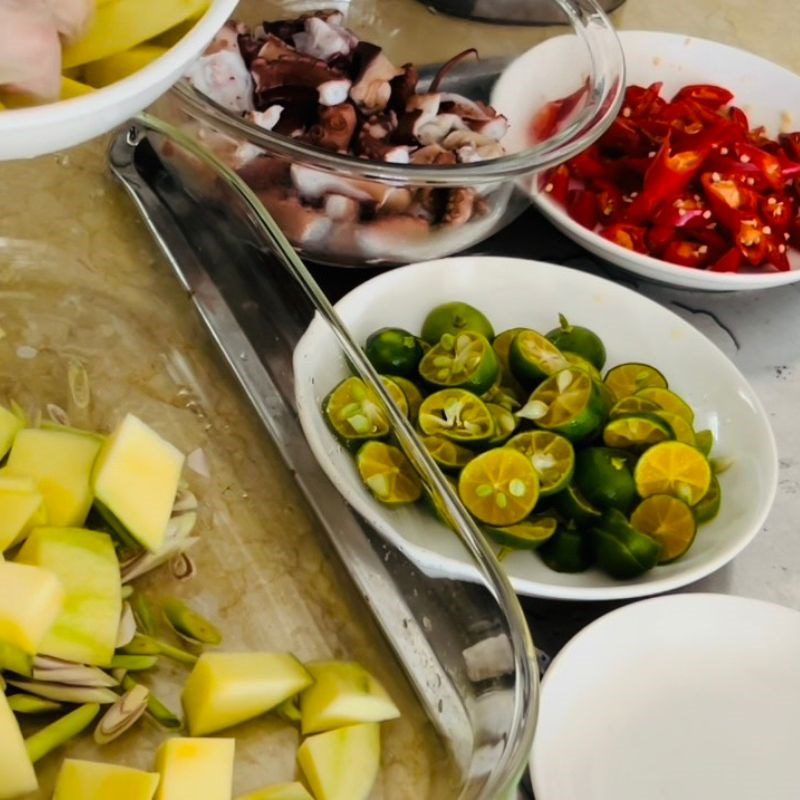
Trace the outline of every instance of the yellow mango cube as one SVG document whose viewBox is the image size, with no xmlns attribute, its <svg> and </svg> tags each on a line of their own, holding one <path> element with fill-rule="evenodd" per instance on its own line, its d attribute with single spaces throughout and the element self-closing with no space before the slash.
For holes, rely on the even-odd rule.
<svg viewBox="0 0 800 800">
<path fill-rule="evenodd" d="M 155 800 L 231 800 L 235 746 L 235 740 L 228 738 L 178 738 L 167 739 L 159 748 L 156 759 L 156 768 L 160 775 L 160 783 Z"/>
<path fill-rule="evenodd" d="M 163 543 L 176 494 L 185 457 L 180 451 L 135 416 L 127 415 L 105 443 L 97 459 L 92 478 L 92 485 L 96 499 L 115 517 L 138 542 L 151 551 L 157 551 Z"/>
<path fill-rule="evenodd" d="M 38 490 L 43 495 L 49 524 L 56 526 L 79 526 L 84 523 L 92 502 L 90 483 L 91 471 L 103 440 L 92 434 L 60 428 L 46 429 L 21 429 L 15 437 L 4 472 L 5 476 L 34 478 Z"/>
<path fill-rule="evenodd" d="M 321 661 L 305 664 L 315 682 L 302 692 L 300 700 L 302 730 L 304 734 L 315 733 L 358 723 L 386 721 L 400 716 L 400 712 L 380 682 L 356 662 Z"/>
<path fill-rule="evenodd" d="M 190 733 L 194 736 L 209 734 L 240 723 L 265 713 L 311 684 L 312 678 L 300 662 L 289 653 L 218 653 L 206 652 L 200 656 L 184 686 L 182 700 Z"/>
<path fill-rule="evenodd" d="M 122 605 L 119 565 L 112 540 L 107 534 L 78 528 L 60 528 L 45 527 L 33 529 L 21 549 L 15 561 L 24 564 L 30 564 L 51 570 L 60 580 L 65 592 L 63 609 L 40 645 L 39 653 L 75 662 L 99 666 L 109 666 L 114 653 Z"/>
<path fill-rule="evenodd" d="M 159 775 L 123 766 L 67 758 L 63 761 L 55 786 L 53 800 L 153 800 L 159 781 Z"/>
<path fill-rule="evenodd" d="M 238 797 L 237 800 L 314 800 L 304 786 L 298 782 L 287 782 L 285 783 L 274 784 Z"/>
<path fill-rule="evenodd" d="M 305 738 L 298 751 L 297 760 L 316 800 L 367 800 L 377 777 L 380 765 L 380 732 L 378 723 L 367 723 L 340 728 Z"/>
<path fill-rule="evenodd" d="M 16 435 L 24 426 L 23 421 L 16 415 L 4 407 L 0 406 L 0 460 L 9 452 Z"/>
<path fill-rule="evenodd" d="M 9 800 L 36 791 L 38 787 L 36 775 L 32 764 L 28 757 L 23 737 L 15 717 L 8 704 L 5 695 L 0 691 L 0 800 Z"/>
<path fill-rule="evenodd" d="M 39 652 L 43 642 L 62 611 L 65 595 L 61 582 L 54 572 L 40 567 L 1 561 L 0 566 L 0 641 L 11 645 L 31 655 Z"/>
<path fill-rule="evenodd" d="M 84 79 L 90 86 L 98 88 L 108 86 L 137 72 L 166 53 L 167 48 L 151 44 L 144 44 L 88 64 L 84 68 L 83 73 Z"/>
</svg>

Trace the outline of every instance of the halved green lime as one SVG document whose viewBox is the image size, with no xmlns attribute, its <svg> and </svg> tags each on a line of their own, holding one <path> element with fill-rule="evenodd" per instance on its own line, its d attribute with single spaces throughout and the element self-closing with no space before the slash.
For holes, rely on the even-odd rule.
<svg viewBox="0 0 800 800">
<path fill-rule="evenodd" d="M 665 388 L 655 386 L 651 386 L 639 390 L 635 395 L 655 403 L 665 411 L 676 414 L 684 418 L 690 426 L 694 424 L 694 412 L 687 402 L 674 392 Z"/>
<path fill-rule="evenodd" d="M 507 384 L 495 383 L 487 392 L 480 396 L 485 403 L 494 403 L 512 412 L 518 410 L 522 405 L 527 396 L 522 389 Z"/>
<path fill-rule="evenodd" d="M 494 419 L 486 404 L 472 393 L 462 389 L 444 389 L 430 395 L 424 399 L 419 411 L 418 424 L 424 435 L 439 435 L 458 443 L 470 445 L 476 445 L 490 441 L 495 432 Z"/>
<path fill-rule="evenodd" d="M 549 376 L 567 367 L 569 363 L 557 347 L 541 334 L 533 330 L 523 329 L 512 340 L 509 352 L 509 362 L 512 375 L 524 388 L 532 389 Z"/>
<path fill-rule="evenodd" d="M 600 337 L 588 328 L 570 324 L 563 314 L 559 314 L 559 327 L 549 331 L 546 335 L 549 340 L 554 343 L 559 350 L 574 353 L 589 361 L 598 370 L 602 369 L 606 361 L 606 349 Z"/>
<path fill-rule="evenodd" d="M 685 418 L 675 413 L 660 409 L 651 413 L 663 420 L 669 425 L 673 432 L 673 436 L 675 440 L 692 446 L 696 446 L 696 437 L 692 425 L 685 420 Z"/>
<path fill-rule="evenodd" d="M 439 435 L 422 437 L 423 444 L 436 462 L 443 470 L 452 471 L 457 471 L 464 467 L 475 455 L 473 451 Z"/>
<path fill-rule="evenodd" d="M 631 395 L 616 402 L 610 410 L 609 415 L 610 419 L 614 419 L 621 416 L 629 414 L 648 413 L 659 411 L 660 407 L 655 403 L 635 395 Z"/>
<path fill-rule="evenodd" d="M 489 444 L 494 446 L 498 446 L 507 440 L 515 431 L 519 424 L 518 418 L 509 410 L 498 404 L 486 402 L 486 404 L 492 415 L 495 425 L 495 435 L 490 439 Z"/>
<path fill-rule="evenodd" d="M 356 457 L 357 466 L 362 480 L 376 498 L 383 503 L 390 505 L 398 505 L 412 503 L 419 499 L 422 493 L 422 485 L 416 472 L 410 462 L 399 448 L 382 442 L 372 441 L 364 444 L 359 450 Z"/>
<path fill-rule="evenodd" d="M 349 447 L 356 447 L 366 440 L 382 438 L 388 435 L 390 427 L 386 410 L 377 395 L 358 377 L 350 377 L 338 384 L 323 402 L 323 409 L 326 420 L 340 440 Z M 402 390 L 394 384 L 398 392 L 402 395 Z"/>
<path fill-rule="evenodd" d="M 548 496 L 559 492 L 567 486 L 574 472 L 575 454 L 571 441 L 560 435 L 549 431 L 537 430 L 518 434 L 509 440 L 505 446 L 517 450 L 529 458 L 539 478 L 541 496 Z"/>
<path fill-rule="evenodd" d="M 548 567 L 555 571 L 563 573 L 576 573 L 583 572 L 591 566 L 594 560 L 594 555 L 589 537 L 584 535 L 578 531 L 560 527 L 546 542 L 537 549 L 537 553 Z"/>
<path fill-rule="evenodd" d="M 418 387 L 410 380 L 401 376 L 393 375 L 390 379 L 401 389 L 406 399 L 408 408 L 407 416 L 412 422 L 416 422 L 421 404 L 424 398 L 422 393 Z"/>
<path fill-rule="evenodd" d="M 545 380 L 531 395 L 527 404 L 518 412 L 518 416 L 532 420 L 538 427 L 559 433 L 575 443 L 593 436 L 602 426 L 605 416 L 605 404 L 595 383 L 585 372 L 572 368 L 565 368 Z"/>
<path fill-rule="evenodd" d="M 482 395 L 494 385 L 499 374 L 500 365 L 496 354 L 486 338 L 478 332 L 466 331 L 456 335 L 444 334 L 438 344 L 434 345 L 424 356 L 419 365 L 419 373 L 425 382 L 434 387 L 452 387 L 468 389 L 478 395 Z"/>
<path fill-rule="evenodd" d="M 606 446 L 614 448 L 628 449 L 639 452 L 659 442 L 674 438 L 673 431 L 667 422 L 653 414 L 640 413 L 636 414 L 626 414 L 608 422 L 603 431 L 603 441 Z"/>
<path fill-rule="evenodd" d="M 640 458 L 635 469 L 635 477 L 636 489 L 642 498 L 655 494 L 669 494 L 679 498 L 691 506 L 697 505 L 708 492 L 713 477 L 711 467 L 705 456 L 693 446 L 677 441 L 670 441 L 657 444 L 646 451 Z"/>
<path fill-rule="evenodd" d="M 490 341 L 494 339 L 494 330 L 488 318 L 476 308 L 464 302 L 456 301 L 442 304 L 436 307 L 429 312 L 422 326 L 421 337 L 432 345 L 438 344 L 444 334 L 449 334 L 455 336 L 465 331 L 471 331 L 481 334 Z"/>
<path fill-rule="evenodd" d="M 667 380 L 656 368 L 646 364 L 631 362 L 618 365 L 607 373 L 604 381 L 617 400 L 620 400 L 634 394 L 647 387 L 656 387 L 667 388 Z"/>
<path fill-rule="evenodd" d="M 571 484 L 549 498 L 553 509 L 569 522 L 578 528 L 584 528 L 600 518 L 602 513 L 600 509 L 590 503 L 575 485 Z"/>
<path fill-rule="evenodd" d="M 721 485 L 716 475 L 712 475 L 711 481 L 708 490 L 701 500 L 694 507 L 693 511 L 698 524 L 703 524 L 709 522 L 717 516 L 721 505 L 722 495 Z"/>
<path fill-rule="evenodd" d="M 583 370 L 588 373 L 594 381 L 602 382 L 602 377 L 600 372 L 589 360 L 578 354 L 568 351 L 562 351 L 562 354 L 570 366 Z"/>
<path fill-rule="evenodd" d="M 365 351 L 368 358 L 378 372 L 407 377 L 413 377 L 416 373 L 418 365 L 423 355 L 422 349 L 416 337 L 404 329 L 386 327 L 373 332 L 366 340 Z"/>
<path fill-rule="evenodd" d="M 590 504 L 603 510 L 612 508 L 627 512 L 636 500 L 636 487 L 632 470 L 633 459 L 629 453 L 623 450 L 605 447 L 590 447 L 577 452 L 573 482 Z"/>
<path fill-rule="evenodd" d="M 556 517 L 544 514 L 534 517 L 511 526 L 503 527 L 494 527 L 486 526 L 485 531 L 494 542 L 502 547 L 517 550 L 532 550 L 537 548 L 555 534 L 558 527 L 558 521 Z"/>
<path fill-rule="evenodd" d="M 459 479 L 459 495 L 463 503 L 477 520 L 495 527 L 506 527 L 520 522 L 531 513 L 536 504 L 539 494 L 538 478 L 529 460 L 517 451 L 505 448 L 497 448 L 478 455 L 462 469 Z"/>
<path fill-rule="evenodd" d="M 662 546 L 659 563 L 669 563 L 679 558 L 686 553 L 694 541 L 697 529 L 697 523 L 692 510 L 681 500 L 673 496 L 656 494 L 644 499 L 631 514 L 630 522 L 634 529 L 651 537 Z"/>
<path fill-rule="evenodd" d="M 502 368 L 506 375 L 511 376 L 509 360 L 509 353 L 512 342 L 516 335 L 524 330 L 524 328 L 517 327 L 505 330 L 499 334 L 493 339 L 492 344 L 500 362 Z"/>
<path fill-rule="evenodd" d="M 714 446 L 714 436 L 711 430 L 705 429 L 695 433 L 695 445 L 704 455 L 709 456 Z"/>
<path fill-rule="evenodd" d="M 621 522 L 625 523 L 626 531 L 622 533 L 619 524 L 614 532 L 608 529 L 608 522 L 605 517 L 592 530 L 592 538 L 597 563 L 600 568 L 613 578 L 620 580 L 632 579 L 640 576 L 656 565 L 661 551 L 661 546 L 650 537 L 633 529 L 622 516 Z"/>
</svg>

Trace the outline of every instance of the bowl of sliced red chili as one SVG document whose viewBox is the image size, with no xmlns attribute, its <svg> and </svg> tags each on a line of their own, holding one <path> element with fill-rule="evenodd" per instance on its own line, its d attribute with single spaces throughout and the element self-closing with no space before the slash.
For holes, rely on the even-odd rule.
<svg viewBox="0 0 800 800">
<path fill-rule="evenodd" d="M 602 259 L 655 281 L 695 289 L 728 291 L 766 288 L 800 281 L 800 76 L 744 50 L 701 39 L 668 33 L 622 31 L 620 35 L 627 66 L 627 83 L 623 106 L 611 125 L 595 143 L 567 162 L 532 177 L 529 188 L 535 204 L 562 232 Z M 546 61 L 555 55 L 556 39 L 528 52 L 508 69 L 529 72 L 546 69 Z M 528 136 L 539 136 L 547 110 L 539 110 L 531 119 Z M 522 91 L 520 81 L 508 80 L 497 85 Z"/>
</svg>

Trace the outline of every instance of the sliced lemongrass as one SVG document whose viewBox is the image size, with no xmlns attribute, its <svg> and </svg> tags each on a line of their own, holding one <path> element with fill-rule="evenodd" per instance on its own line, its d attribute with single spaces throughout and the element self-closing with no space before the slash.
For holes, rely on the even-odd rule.
<svg viewBox="0 0 800 800">
<path fill-rule="evenodd" d="M 121 684 L 126 675 L 128 670 L 124 668 L 117 667 L 112 669 L 111 670 L 110 674 Z"/>
<path fill-rule="evenodd" d="M 13 397 L 9 402 L 10 408 L 12 412 L 26 427 L 30 427 L 30 423 L 29 416 L 25 410 Z"/>
<path fill-rule="evenodd" d="M 134 592 L 133 586 L 126 584 L 121 587 L 121 599 L 126 600 L 130 599 Z"/>
<path fill-rule="evenodd" d="M 94 739 L 96 743 L 101 745 L 109 743 L 120 736 L 134 725 L 140 719 L 147 709 L 147 703 L 150 693 L 149 689 L 141 684 L 137 684 L 120 697 L 117 702 L 111 705 L 99 721 L 94 731 Z"/>
<path fill-rule="evenodd" d="M 146 705 L 146 715 L 161 727 L 167 730 L 174 731 L 181 729 L 183 725 L 182 721 L 174 714 L 150 691 Z M 122 682 L 123 690 L 130 691 L 139 684 L 128 675 Z"/>
<path fill-rule="evenodd" d="M 117 634 L 116 645 L 117 648 L 122 647 L 130 643 L 136 634 L 137 630 L 136 621 L 130 603 L 125 601 L 122 606 L 122 610 Z"/>
<path fill-rule="evenodd" d="M 222 641 L 222 634 L 215 625 L 181 601 L 175 598 L 168 598 L 161 604 L 165 620 L 178 636 L 194 644 L 218 646 Z"/>
<path fill-rule="evenodd" d="M 69 427 L 71 423 L 67 412 L 59 405 L 52 403 L 48 403 L 46 407 L 47 414 L 52 421 L 62 426 Z"/>
<path fill-rule="evenodd" d="M 133 614 L 138 628 L 140 632 L 151 636 L 157 634 L 159 628 L 159 624 L 155 607 L 147 597 L 140 592 L 135 592 L 130 601 Z"/>
<path fill-rule="evenodd" d="M 710 463 L 712 470 L 715 475 L 721 475 L 732 467 L 734 463 L 734 459 L 727 457 L 716 457 L 710 459 Z"/>
<path fill-rule="evenodd" d="M 81 409 L 85 409 L 89 407 L 91 393 L 88 374 L 83 364 L 76 360 L 72 360 L 69 365 L 68 370 L 68 382 L 72 399 L 76 406 Z"/>
<path fill-rule="evenodd" d="M 16 693 L 7 698 L 9 706 L 14 713 L 20 714 L 33 715 L 51 713 L 59 710 L 63 707 L 61 703 L 30 694 L 22 693 Z"/>
<path fill-rule="evenodd" d="M 196 575 L 197 569 L 193 559 L 187 553 L 179 553 L 171 559 L 169 563 L 170 573 L 178 580 L 184 581 L 190 579 Z"/>
<path fill-rule="evenodd" d="M 145 671 L 154 667 L 158 661 L 158 655 L 139 655 L 117 654 L 112 658 L 111 667 L 113 670 L 136 671 Z"/>
<path fill-rule="evenodd" d="M 8 643 L 0 642 L 0 671 L 10 671 L 25 677 L 33 677 L 33 657 L 22 650 Z"/>
<path fill-rule="evenodd" d="M 197 656 L 161 640 L 141 635 L 137 635 L 137 639 L 150 640 L 145 642 L 145 646 L 157 648 L 156 653 L 151 650 L 147 653 L 141 652 L 137 654 L 160 654 L 179 662 L 187 664 L 194 664 L 197 660 Z M 127 647 L 125 652 L 130 652 Z"/>
<path fill-rule="evenodd" d="M 161 651 L 158 641 L 149 635 L 141 634 L 137 634 L 130 643 L 121 648 L 122 654 L 139 655 L 159 655 Z"/>
<path fill-rule="evenodd" d="M 288 699 L 275 708 L 274 713 L 281 718 L 288 722 L 295 723 L 299 723 L 301 720 L 301 714 L 297 700 L 295 697 Z"/>
<path fill-rule="evenodd" d="M 100 706 L 96 703 L 89 703 L 74 710 L 33 734 L 24 741 L 30 762 L 35 763 L 53 750 L 61 746 L 77 736 L 91 724 L 100 710 Z"/>
<path fill-rule="evenodd" d="M 7 680 L 8 684 L 27 693 L 32 694 L 51 700 L 68 703 L 92 703 L 107 704 L 115 702 L 119 696 L 108 687 L 91 687 L 77 686 L 39 681 L 27 681 Z"/>
<path fill-rule="evenodd" d="M 36 681 L 51 682 L 84 687 L 113 687 L 118 684 L 111 676 L 102 670 L 95 667 L 61 660 L 47 656 L 34 656 L 33 663 L 33 679 Z"/>
<path fill-rule="evenodd" d="M 525 406 L 517 412 L 517 416 L 535 421 L 541 419 L 546 416 L 549 410 L 549 406 L 540 400 L 533 400 L 528 402 Z"/>
</svg>

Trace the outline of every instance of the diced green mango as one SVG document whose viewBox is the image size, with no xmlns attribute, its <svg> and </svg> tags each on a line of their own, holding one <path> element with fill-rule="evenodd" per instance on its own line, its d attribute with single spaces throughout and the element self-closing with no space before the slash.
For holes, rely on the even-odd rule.
<svg viewBox="0 0 800 800">
<path fill-rule="evenodd" d="M 65 600 L 65 591 L 55 572 L 42 567 L 3 561 L 0 565 L 0 641 L 33 655 L 40 651 L 52 627 L 62 612 Z"/>
<path fill-rule="evenodd" d="M 298 751 L 297 759 L 316 800 L 367 800 L 377 777 L 380 765 L 380 732 L 378 723 L 366 723 L 341 728 L 308 737 L 303 742 Z"/>
<path fill-rule="evenodd" d="M 90 479 L 92 469 L 101 445 L 101 440 L 92 434 L 61 429 L 23 429 L 17 433 L 4 472 L 6 476 L 26 476 L 35 479 L 38 491 L 42 493 L 47 511 L 48 523 L 55 526 L 79 526 L 84 523 L 92 502 Z"/>
<path fill-rule="evenodd" d="M 21 542 L 33 527 L 46 524 L 47 518 L 43 495 L 36 490 L 33 478 L 0 478 L 0 552 Z"/>
<path fill-rule="evenodd" d="M 156 800 L 231 800 L 232 788 L 235 740 L 230 738 L 177 738 L 167 739 L 159 748 L 156 760 L 156 767 L 161 777 Z"/>
<path fill-rule="evenodd" d="M 40 653 L 66 660 L 98 666 L 110 666 L 115 648 L 122 604 L 119 565 L 112 540 L 108 534 L 77 528 L 48 528 L 35 528 L 28 537 L 17 557 L 18 562 L 40 566 L 52 570 L 64 585 L 65 597 L 63 610 L 41 644 Z"/>
<path fill-rule="evenodd" d="M 92 486 L 96 497 L 140 544 L 151 551 L 157 551 L 163 543 L 176 494 L 185 457 L 182 453 L 135 416 L 128 414 L 106 441 L 97 459 L 92 478 Z"/>
<path fill-rule="evenodd" d="M 274 784 L 241 796 L 236 800 L 315 800 L 301 783 L 295 782 Z"/>
<path fill-rule="evenodd" d="M 215 732 L 263 714 L 310 685 L 312 678 L 300 662 L 293 655 L 282 653 L 206 653 L 200 656 L 184 686 L 182 700 L 190 733 L 194 736 Z"/>
<path fill-rule="evenodd" d="M 56 782 L 53 800 L 153 800 L 159 781 L 159 775 L 123 766 L 73 759 L 64 759 Z"/>
<path fill-rule="evenodd" d="M 308 663 L 306 667 L 314 679 L 314 683 L 301 694 L 300 701 L 302 732 L 308 734 L 359 723 L 383 721 L 400 717 L 399 710 L 379 681 L 358 664 L 353 662 L 321 661 Z"/>
<path fill-rule="evenodd" d="M 15 414 L 4 407 L 0 406 L 0 460 L 4 457 L 11 448 L 15 437 L 20 429 L 24 427 L 23 421 Z"/>
<path fill-rule="evenodd" d="M 15 717 L 8 705 L 5 695 L 0 691 L 0 800 L 10 800 L 37 790 L 38 784 L 33 766 L 27 754 L 23 737 Z"/>
</svg>

